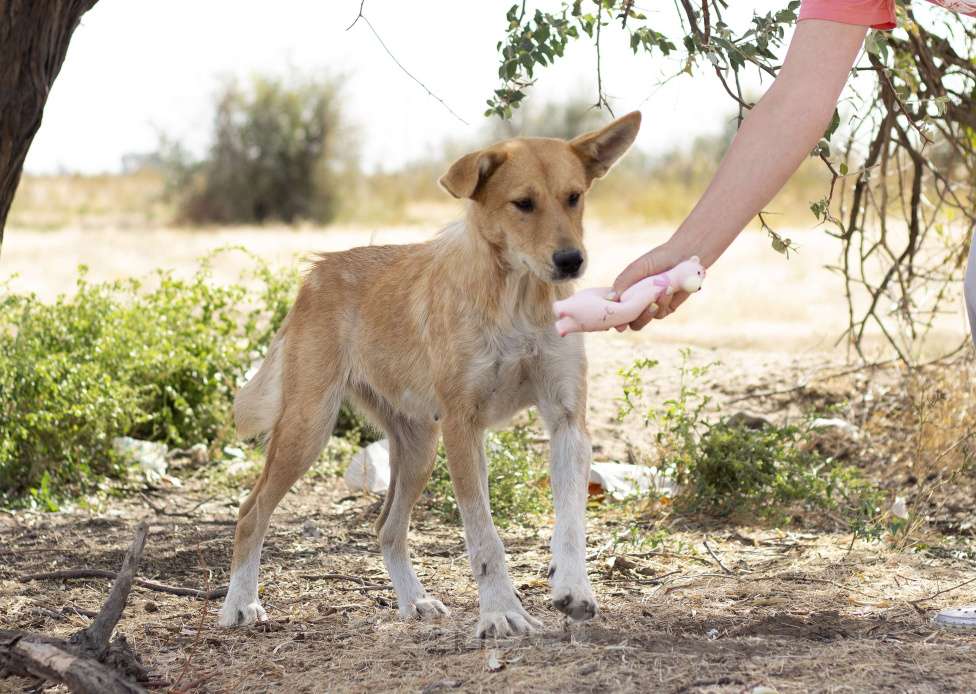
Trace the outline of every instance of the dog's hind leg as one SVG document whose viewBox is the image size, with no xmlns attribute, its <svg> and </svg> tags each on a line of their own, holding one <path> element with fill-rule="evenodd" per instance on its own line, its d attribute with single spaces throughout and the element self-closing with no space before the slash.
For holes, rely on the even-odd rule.
<svg viewBox="0 0 976 694">
<path fill-rule="evenodd" d="M 376 523 L 385 564 L 397 595 L 400 615 L 405 618 L 420 618 L 449 614 L 448 610 L 440 601 L 430 597 L 417 577 L 411 562 L 407 545 L 407 537 L 411 510 L 429 480 L 435 460 L 438 432 L 437 426 L 432 423 L 424 423 L 399 415 L 393 415 L 384 424 L 389 436 L 390 448 L 391 482 L 380 518 Z"/>
<path fill-rule="evenodd" d="M 247 625 L 267 617 L 258 600 L 258 572 L 261 550 L 272 512 L 290 488 L 316 459 L 332 432 L 342 399 L 344 385 L 336 372 L 331 380 L 319 372 L 314 379 L 286 379 L 281 414 L 272 431 L 265 465 L 255 487 L 240 508 L 235 535 L 230 584 L 218 621 L 221 626 Z"/>
</svg>

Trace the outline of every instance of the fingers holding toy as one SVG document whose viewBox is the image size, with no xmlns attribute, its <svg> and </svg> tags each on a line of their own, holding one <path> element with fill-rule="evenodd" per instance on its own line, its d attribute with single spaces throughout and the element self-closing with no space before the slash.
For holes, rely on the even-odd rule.
<svg viewBox="0 0 976 694">
<path fill-rule="evenodd" d="M 669 246 L 663 245 L 655 248 L 641 256 L 627 266 L 616 279 L 613 284 L 612 301 L 620 297 L 624 291 L 643 279 L 663 272 L 672 268 L 684 259 L 671 250 Z"/>
<path fill-rule="evenodd" d="M 671 294 L 662 295 L 656 303 L 650 306 L 635 320 L 628 325 L 633 330 L 640 330 L 653 320 L 659 320 L 665 318 L 676 310 L 691 294 L 682 290 Z"/>
<path fill-rule="evenodd" d="M 582 290 L 567 298 L 554 302 L 553 311 L 558 319 L 554 325 L 561 337 L 573 332 L 606 330 L 614 326 L 621 331 L 629 327 L 638 331 L 653 318 L 667 315 L 683 302 L 688 294 L 699 290 L 705 275 L 705 270 L 697 256 L 692 256 L 661 272 L 641 278 L 618 295 L 611 287 L 598 287 Z M 646 258 L 637 260 L 626 272 L 645 272 L 648 265 L 641 262 Z"/>
</svg>

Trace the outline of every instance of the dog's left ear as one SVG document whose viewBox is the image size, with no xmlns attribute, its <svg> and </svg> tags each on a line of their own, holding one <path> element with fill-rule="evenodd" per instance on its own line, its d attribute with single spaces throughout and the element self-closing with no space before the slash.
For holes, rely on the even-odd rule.
<svg viewBox="0 0 976 694">
<path fill-rule="evenodd" d="M 504 152 L 492 150 L 480 150 L 464 156 L 452 164 L 450 168 L 438 181 L 443 188 L 455 198 L 472 198 L 476 193 L 505 160 L 507 156 Z"/>
<path fill-rule="evenodd" d="M 580 135 L 569 142 L 586 167 L 587 175 L 592 179 L 604 176 L 633 143 L 639 130 L 641 122 L 641 115 L 639 111 L 635 111 L 612 122 L 600 130 Z"/>
</svg>

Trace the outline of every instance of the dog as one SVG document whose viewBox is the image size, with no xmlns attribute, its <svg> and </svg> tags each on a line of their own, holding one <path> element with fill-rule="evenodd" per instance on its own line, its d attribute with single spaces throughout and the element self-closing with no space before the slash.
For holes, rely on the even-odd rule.
<svg viewBox="0 0 976 694">
<path fill-rule="evenodd" d="M 228 593 L 218 618 L 221 626 L 244 625 L 267 619 L 257 594 L 260 553 L 272 512 L 284 495 L 317 458 L 331 434 L 343 400 L 352 401 L 387 433 L 390 448 L 391 482 L 375 527 L 402 618 L 425 618 L 448 614 L 447 606 L 427 593 L 413 569 L 406 544 L 410 514 L 432 473 L 438 439 L 442 435 L 473 572 L 479 588 L 480 615 L 475 635 L 500 637 L 527 633 L 542 625 L 523 608 L 507 570 L 504 549 L 490 515 L 484 440 L 486 428 L 499 425 L 529 406 L 536 405 L 551 438 L 551 485 L 556 515 L 548 574 L 553 606 L 573 620 L 591 620 L 598 610 L 585 565 L 585 512 L 591 451 L 586 422 L 586 360 L 582 335 L 558 336 L 551 304 L 568 296 L 587 265 L 582 218 L 585 192 L 631 147 L 641 125 L 637 111 L 574 139 L 516 138 L 462 156 L 438 181 L 453 197 L 468 200 L 466 217 L 424 244 L 361 247 L 320 256 L 308 273 L 258 372 L 237 394 L 234 405 L 235 423 L 242 438 L 267 435 L 266 461 L 259 479 L 238 512 Z"/>
</svg>

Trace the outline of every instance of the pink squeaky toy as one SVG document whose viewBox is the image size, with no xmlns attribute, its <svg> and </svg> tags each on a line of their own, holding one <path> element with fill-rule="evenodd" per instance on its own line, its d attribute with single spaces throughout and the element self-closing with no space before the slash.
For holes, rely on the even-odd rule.
<svg viewBox="0 0 976 694">
<path fill-rule="evenodd" d="M 606 299 L 612 288 L 608 287 L 591 288 L 580 291 L 566 299 L 554 303 L 553 308 L 558 319 L 555 325 L 560 337 L 575 332 L 603 331 L 614 327 L 628 324 L 634 320 L 663 294 L 671 294 L 677 291 L 695 292 L 700 289 L 706 272 L 696 255 L 663 273 L 650 276 L 636 283 L 622 293 L 619 301 L 611 301 Z"/>
</svg>

